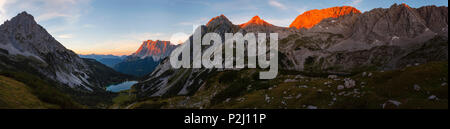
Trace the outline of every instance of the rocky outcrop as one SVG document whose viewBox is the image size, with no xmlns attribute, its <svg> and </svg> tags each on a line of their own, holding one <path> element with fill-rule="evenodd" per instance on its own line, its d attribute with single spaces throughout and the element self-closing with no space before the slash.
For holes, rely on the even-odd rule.
<svg viewBox="0 0 450 129">
<path fill-rule="evenodd" d="M 336 18 L 347 15 L 354 14 L 360 14 L 361 12 L 355 8 L 353 7 L 347 6 L 343 6 L 341 7 L 334 7 L 325 9 L 317 10 L 318 9 L 308 11 L 298 16 L 289 27 L 291 28 L 294 27 L 298 29 L 304 28 L 308 29 L 313 27 L 319 23 L 323 20 L 329 18 Z"/>
</svg>

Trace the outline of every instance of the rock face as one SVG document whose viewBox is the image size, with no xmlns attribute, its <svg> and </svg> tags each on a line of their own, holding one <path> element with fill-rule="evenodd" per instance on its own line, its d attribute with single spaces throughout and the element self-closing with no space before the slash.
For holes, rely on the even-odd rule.
<svg viewBox="0 0 450 129">
<path fill-rule="evenodd" d="M 131 55 L 132 58 L 136 57 L 142 59 L 149 57 L 153 58 L 153 60 L 158 61 L 170 55 L 170 54 L 176 47 L 176 45 L 171 44 L 170 41 L 163 41 L 157 40 L 155 41 L 151 40 L 147 40 L 149 41 L 144 41 L 143 43 L 137 51 Z"/>
<path fill-rule="evenodd" d="M 385 42 L 395 43 L 396 41 L 403 40 L 399 38 L 412 38 L 417 37 L 422 34 L 426 31 L 429 31 L 424 20 L 415 9 L 409 7 L 409 6 L 403 4 L 401 5 L 393 5 L 388 9 L 375 9 L 361 15 L 355 24 L 353 33 L 355 34 L 352 38 L 356 40 L 367 42 L 373 42 L 378 39 Z"/>
<path fill-rule="evenodd" d="M 290 27 L 294 27 L 298 29 L 305 28 L 309 29 L 321 22 L 323 20 L 329 18 L 336 18 L 347 15 L 352 14 L 360 14 L 361 12 L 357 9 L 353 7 L 347 6 L 344 6 L 340 7 L 334 7 L 325 9 L 317 10 L 311 10 L 304 13 L 298 16 L 290 26 Z"/>
<path fill-rule="evenodd" d="M 428 28 L 432 30 L 432 31 L 440 34 L 441 35 L 448 35 L 448 7 L 444 7 L 428 6 L 423 6 L 425 7 L 418 8 L 417 11 L 420 16 L 424 19 Z"/>
<path fill-rule="evenodd" d="M 263 20 L 258 16 L 254 16 L 251 20 L 246 23 L 239 25 L 241 28 L 245 28 L 251 26 L 273 26 L 273 25 Z"/>
<path fill-rule="evenodd" d="M 273 26 L 256 16 L 246 24 L 234 25 L 223 15 L 214 18 L 205 26 L 201 26 L 202 33 L 215 32 L 221 35 L 225 33 L 248 32 L 275 32 L 279 33 L 279 49 L 280 69 L 300 71 L 308 73 L 348 74 L 362 72 L 366 70 L 385 70 L 401 68 L 409 64 L 437 61 L 448 61 L 448 20 L 447 7 L 440 7 L 428 6 L 416 9 L 403 4 L 399 5 L 395 4 L 385 9 L 379 8 L 363 13 L 352 7 L 337 7 L 320 10 L 313 10 L 299 16 L 292 26 L 297 28 L 285 28 Z M 192 94 L 208 80 L 208 75 L 214 73 L 220 73 L 220 69 L 173 69 L 168 59 L 162 61 L 153 73 L 149 75 L 135 87 L 138 92 L 139 96 L 161 96 L 188 95 Z"/>
<path fill-rule="evenodd" d="M 72 51 L 67 49 L 56 40 L 41 26 L 36 23 L 33 16 L 25 12 L 23 12 L 0 26 L 0 47 L 2 60 L 0 60 L 1 69 L 7 69 L 24 70 L 29 68 L 26 72 L 33 72 L 40 75 L 45 78 L 73 88 L 89 91 L 93 91 L 96 89 L 100 89 L 106 85 L 108 81 L 97 78 L 94 72 L 96 69 L 87 64 Z"/>
<path fill-rule="evenodd" d="M 144 41 L 143 43 L 137 51 L 131 55 L 127 57 L 124 61 L 114 65 L 114 69 L 119 72 L 131 75 L 138 76 L 143 76 L 148 74 L 153 71 L 160 61 L 170 55 L 171 53 L 177 46 L 170 43 L 170 41 L 163 41 L 157 40 L 155 41 L 151 40 L 147 40 L 149 41 Z"/>
<path fill-rule="evenodd" d="M 370 68 L 373 69 L 394 69 L 402 67 L 409 63 L 425 63 L 431 61 L 436 61 L 449 60 L 445 50 L 448 50 L 448 24 L 443 22 L 448 20 L 448 16 L 443 11 L 448 7 L 423 7 L 418 9 L 412 8 L 404 4 L 398 5 L 396 4 L 387 9 L 377 8 L 362 14 L 342 16 L 344 17 L 326 19 L 310 29 L 304 30 L 300 33 L 290 35 L 288 38 L 282 39 L 280 45 L 280 49 L 289 61 L 285 68 L 299 70 L 346 73 L 357 72 L 357 69 L 361 70 Z M 422 18 L 431 15 L 440 15 L 435 17 L 436 25 L 431 26 L 427 23 L 427 19 Z M 424 8 L 428 8 L 428 10 L 437 10 L 426 13 Z M 433 29 L 433 26 L 440 29 Z M 433 57 L 426 55 L 435 55 Z"/>
</svg>

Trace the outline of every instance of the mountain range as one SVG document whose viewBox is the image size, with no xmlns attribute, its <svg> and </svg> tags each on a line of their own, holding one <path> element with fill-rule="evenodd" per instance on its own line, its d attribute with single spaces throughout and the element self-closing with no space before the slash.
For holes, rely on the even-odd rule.
<svg viewBox="0 0 450 129">
<path fill-rule="evenodd" d="M 366 12 L 362 12 L 353 7 L 346 6 L 308 11 L 299 15 L 289 27 L 278 27 L 256 16 L 244 24 L 233 24 L 226 16 L 222 15 L 213 18 L 205 25 L 200 26 L 195 32 L 201 31 L 202 36 L 213 31 L 223 37 L 227 33 L 279 33 L 279 75 L 273 80 L 259 80 L 259 73 L 262 69 L 188 69 L 184 68 L 178 69 L 172 68 L 168 56 L 178 45 L 172 45 L 169 41 L 151 40 L 145 41 L 136 52 L 129 56 L 119 57 L 104 55 L 78 55 L 63 46 L 35 21 L 33 16 L 23 12 L 0 26 L 0 87 L 28 86 L 33 92 L 25 92 L 28 88 L 22 88 L 24 96 L 33 96 L 33 103 L 43 108 L 84 108 L 77 103 L 96 108 L 194 108 L 198 109 L 209 108 L 237 108 L 252 109 L 261 108 L 278 109 L 283 108 L 306 109 L 329 108 L 415 108 L 448 108 L 448 7 L 425 6 L 418 8 L 412 8 L 405 4 L 395 4 L 388 8 L 377 8 Z M 104 91 L 107 85 L 121 82 L 134 77 L 125 74 L 140 76 L 139 82 L 129 90 L 115 94 Z M 15 103 L 3 97 L 6 90 L 0 90 L 0 108 L 6 103 L 7 107 L 14 107 Z M 117 62 L 97 61 L 110 58 L 123 61 Z M 192 36 L 183 44 L 192 43 Z M 18 98 L 13 95 L 5 94 L 9 98 Z M 211 46 L 203 46 L 203 52 Z"/>
<path fill-rule="evenodd" d="M 99 55 L 95 54 L 83 55 L 80 54 L 79 56 L 82 58 L 85 58 L 94 59 L 103 64 L 107 66 L 112 68 L 117 64 L 124 61 L 126 57 L 127 56 L 123 56 L 107 55 Z"/>
<path fill-rule="evenodd" d="M 368 71 L 385 71 L 396 70 L 415 65 L 426 64 L 430 62 L 448 62 L 448 7 L 425 6 L 418 8 L 412 8 L 405 4 L 395 4 L 388 8 L 379 8 L 363 13 L 352 7 L 347 6 L 308 11 L 298 16 L 289 28 L 275 26 L 256 16 L 246 23 L 238 25 L 234 24 L 223 15 L 211 19 L 205 26 L 201 26 L 198 30 L 202 30 L 202 35 L 211 32 L 219 33 L 223 37 L 224 33 L 251 32 L 279 33 L 279 49 L 281 73 L 277 79 L 269 81 L 254 79 L 258 70 L 246 70 L 248 69 L 225 71 L 221 69 L 173 69 L 168 59 L 163 60 L 153 72 L 133 87 L 137 92 L 138 97 L 155 97 L 172 98 L 176 96 L 190 96 L 188 97 L 178 97 L 178 101 L 170 99 L 162 99 L 163 102 L 171 101 L 164 108 L 183 107 L 195 108 L 232 107 L 226 102 L 233 101 L 237 104 L 250 96 L 245 96 L 255 90 L 268 92 L 279 85 L 286 85 L 301 79 L 314 80 L 314 77 L 330 76 L 330 81 L 324 83 L 328 85 L 327 90 L 331 87 L 328 83 L 341 83 L 340 79 L 331 80 L 336 77 L 356 75 L 363 73 L 366 77 Z M 355 82 L 350 78 L 345 78 L 345 85 Z M 251 108 L 259 105 L 246 105 L 245 108 Z M 150 100 L 142 103 L 156 103 Z M 323 108 L 333 106 L 323 104 Z M 288 73 L 301 73 L 294 76 Z M 337 96 L 333 91 L 331 96 Z M 255 96 L 264 96 L 260 94 Z M 192 36 L 190 39 L 192 44 Z"/>
<path fill-rule="evenodd" d="M 102 55 L 90 54 L 92 55 L 80 55 L 80 57 L 94 59 L 112 68 L 117 71 L 122 73 L 139 77 L 146 75 L 152 72 L 157 65 L 158 65 L 161 60 L 170 55 L 170 54 L 177 46 L 170 43 L 170 41 L 152 40 L 146 40 L 148 41 L 143 41 L 142 45 L 137 49 L 137 51 L 130 55 L 126 56 Z"/>
</svg>

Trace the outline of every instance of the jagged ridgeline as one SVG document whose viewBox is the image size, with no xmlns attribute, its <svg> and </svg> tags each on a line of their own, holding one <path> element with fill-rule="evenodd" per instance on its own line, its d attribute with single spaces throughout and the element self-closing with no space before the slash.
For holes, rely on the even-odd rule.
<svg viewBox="0 0 450 129">
<path fill-rule="evenodd" d="M 170 54 L 177 46 L 178 45 L 174 45 L 169 41 L 163 41 L 157 40 L 155 41 L 151 40 L 147 40 L 149 41 L 144 41 L 137 51 L 131 55 L 127 56 L 125 60 L 113 66 L 114 69 L 119 72 L 140 77 L 141 77 L 148 74 L 152 72 L 160 62 L 163 59 L 170 55 Z"/>
<path fill-rule="evenodd" d="M 104 101 L 100 98 L 108 97 L 108 93 L 104 90 L 107 85 L 119 82 L 128 78 L 130 76 L 118 73 L 102 64 L 95 61 L 96 60 L 82 59 L 72 51 L 67 49 L 56 40 L 41 26 L 36 23 L 33 16 L 25 12 L 22 12 L 12 19 L 7 21 L 0 26 L 0 71 L 1 75 L 21 82 L 32 89 L 31 92 L 45 103 L 56 105 L 55 107 L 68 108 L 73 108 L 73 104 L 66 103 L 77 103 L 71 99 L 75 99 L 78 103 L 89 104 L 95 104 L 91 101 Z M 67 97 L 58 98 L 58 95 Z"/>
<path fill-rule="evenodd" d="M 388 105 L 403 103 L 404 108 L 437 107 L 446 107 L 447 95 L 445 91 L 448 71 L 443 67 L 448 65 L 448 7 L 425 6 L 418 8 L 412 8 L 404 4 L 399 5 L 395 4 L 388 8 L 378 8 L 363 13 L 352 7 L 334 7 L 329 9 L 308 11 L 301 15 L 292 23 L 291 28 L 277 27 L 256 16 L 246 23 L 239 25 L 233 24 L 223 15 L 214 18 L 204 26 L 200 27 L 202 34 L 214 32 L 222 36 L 226 33 L 279 33 L 279 60 L 280 72 L 278 78 L 271 80 L 258 80 L 259 69 L 224 70 L 218 69 L 172 69 L 169 59 L 163 60 L 152 73 L 148 75 L 139 83 L 134 86 L 138 104 L 134 103 L 132 107 L 137 108 L 153 107 L 164 108 L 318 108 L 384 108 Z M 422 83 L 428 92 L 423 91 L 397 90 L 403 88 L 410 89 L 416 84 L 411 84 L 405 80 L 416 79 L 415 83 Z M 432 91 L 439 96 L 440 100 L 431 102 L 427 98 L 433 95 Z M 436 74 L 431 75 L 430 71 L 417 69 L 425 67 L 435 70 Z M 407 102 L 408 96 L 414 96 L 415 102 Z M 421 75 L 405 75 L 415 71 Z M 285 96 L 278 99 L 274 96 Z M 395 78 L 395 82 L 387 78 Z M 385 88 L 377 89 L 377 85 Z M 361 102 L 352 105 L 351 102 Z M 424 81 L 428 77 L 431 81 Z"/>
</svg>

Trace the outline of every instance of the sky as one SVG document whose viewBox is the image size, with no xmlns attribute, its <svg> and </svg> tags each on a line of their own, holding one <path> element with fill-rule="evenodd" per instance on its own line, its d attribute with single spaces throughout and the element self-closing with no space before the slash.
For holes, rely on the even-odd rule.
<svg viewBox="0 0 450 129">
<path fill-rule="evenodd" d="M 448 6 L 448 0 L 0 0 L 0 24 L 15 16 L 22 11 L 26 11 L 34 16 L 36 21 L 67 48 L 72 50 L 80 54 L 100 54 L 129 55 L 136 51 L 143 41 L 148 40 L 169 40 L 174 44 L 184 41 L 192 32 L 194 26 L 203 25 L 207 23 L 211 18 L 223 14 L 227 17 L 235 24 L 241 24 L 246 22 L 256 15 L 270 23 L 279 26 L 288 27 L 295 19 L 299 15 L 306 11 L 313 9 L 320 9 L 338 6 L 352 6 L 364 12 L 376 8 L 387 8 L 396 3 L 398 4 L 405 3 L 414 8 L 429 5 Z"/>
</svg>

